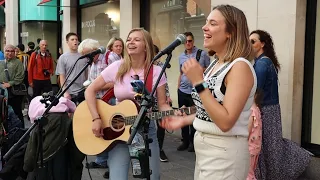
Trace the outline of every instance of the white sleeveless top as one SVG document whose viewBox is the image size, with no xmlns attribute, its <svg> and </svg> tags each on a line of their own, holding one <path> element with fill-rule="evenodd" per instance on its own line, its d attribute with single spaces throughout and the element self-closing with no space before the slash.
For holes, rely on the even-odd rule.
<svg viewBox="0 0 320 180">
<path fill-rule="evenodd" d="M 249 61 L 244 58 L 238 58 L 233 61 L 224 63 L 216 72 L 212 74 L 210 73 L 214 67 L 217 61 L 215 60 L 211 63 L 205 72 L 204 80 L 208 83 L 208 88 L 217 101 L 221 104 L 223 104 L 224 96 L 225 92 L 221 92 L 223 88 L 221 88 L 225 77 L 235 63 L 242 61 L 247 63 L 251 70 L 254 78 L 254 83 L 247 101 L 242 112 L 241 113 L 234 126 L 227 132 L 223 132 L 214 122 L 209 116 L 205 110 L 202 104 L 201 100 L 199 96 L 194 89 L 191 94 L 196 107 L 197 108 L 196 117 L 193 123 L 194 128 L 198 131 L 205 133 L 217 135 L 228 136 L 240 135 L 241 136 L 248 136 L 248 124 L 249 118 L 251 114 L 251 107 L 253 103 L 257 85 L 256 75 L 254 69 L 252 65 Z M 210 75 L 210 77 L 207 76 Z"/>
</svg>

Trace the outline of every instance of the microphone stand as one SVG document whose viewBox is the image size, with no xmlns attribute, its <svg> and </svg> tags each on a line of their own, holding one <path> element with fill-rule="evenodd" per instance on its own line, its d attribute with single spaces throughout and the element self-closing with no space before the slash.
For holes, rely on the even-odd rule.
<svg viewBox="0 0 320 180">
<path fill-rule="evenodd" d="M 172 51 L 171 51 L 167 53 L 167 57 L 159 76 L 154 86 L 153 87 L 151 94 L 148 93 L 145 86 L 144 87 L 144 91 L 143 91 L 141 107 L 138 115 L 134 123 L 131 128 L 130 136 L 127 143 L 129 145 L 131 144 L 134 137 L 139 129 L 143 127 L 142 136 L 144 140 L 145 146 L 145 157 L 142 163 L 141 164 L 141 169 L 145 169 L 144 173 L 142 170 L 142 177 L 140 178 L 147 178 L 147 180 L 150 180 L 150 176 L 152 172 L 150 169 L 149 156 L 151 156 L 151 151 L 149 148 L 149 143 L 152 143 L 152 139 L 149 139 L 148 134 L 149 127 L 150 121 L 148 117 L 146 117 L 147 111 L 149 109 L 152 107 L 153 98 L 157 88 L 162 76 L 167 68 L 172 57 Z M 153 59 L 153 63 L 154 61 L 156 59 Z M 146 83 L 143 84 L 146 85 Z"/>
<path fill-rule="evenodd" d="M 49 95 L 46 98 L 43 94 L 43 99 L 40 100 L 40 102 L 45 104 L 46 109 L 42 115 L 35 120 L 35 122 L 26 132 L 9 150 L 4 156 L 4 160 L 8 161 L 13 154 L 14 153 L 20 148 L 27 138 L 32 130 L 33 130 L 37 125 L 39 134 L 38 133 L 39 146 L 37 159 L 37 163 L 35 164 L 38 164 L 38 158 L 40 155 L 40 164 L 39 168 L 43 168 L 43 132 L 44 134 L 43 126 L 47 125 L 48 120 L 46 117 L 52 107 L 57 105 L 59 102 L 59 100 L 69 88 L 77 79 L 86 69 L 88 66 L 92 64 L 93 60 L 94 57 L 89 56 L 88 59 L 87 63 L 76 76 L 66 87 L 62 92 L 57 95 L 53 97 Z"/>
</svg>

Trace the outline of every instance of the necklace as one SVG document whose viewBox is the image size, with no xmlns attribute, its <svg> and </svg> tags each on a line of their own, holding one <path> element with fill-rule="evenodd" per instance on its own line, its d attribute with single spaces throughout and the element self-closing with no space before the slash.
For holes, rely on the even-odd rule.
<svg viewBox="0 0 320 180">
<path fill-rule="evenodd" d="M 136 71 L 136 70 L 132 68 L 132 69 L 135 74 L 135 75 L 139 75 L 145 70 L 143 69 L 138 69 L 138 71 Z"/>
</svg>

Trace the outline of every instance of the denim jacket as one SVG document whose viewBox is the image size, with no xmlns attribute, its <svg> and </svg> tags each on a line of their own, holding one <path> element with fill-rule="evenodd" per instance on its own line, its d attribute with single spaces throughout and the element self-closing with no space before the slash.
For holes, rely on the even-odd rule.
<svg viewBox="0 0 320 180">
<path fill-rule="evenodd" d="M 263 93 L 263 99 L 262 106 L 279 104 L 278 82 L 278 78 L 277 71 L 270 58 L 266 57 L 263 53 L 257 58 L 255 60 L 254 68 L 256 73 L 257 79 L 257 89 L 261 90 Z"/>
</svg>

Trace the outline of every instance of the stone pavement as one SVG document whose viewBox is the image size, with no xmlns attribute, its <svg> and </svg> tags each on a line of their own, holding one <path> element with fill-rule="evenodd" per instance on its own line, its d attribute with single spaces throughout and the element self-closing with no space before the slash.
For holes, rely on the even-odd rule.
<svg viewBox="0 0 320 180">
<path fill-rule="evenodd" d="M 181 143 L 180 137 L 176 135 L 176 133 L 172 135 L 167 133 L 165 137 L 164 146 L 164 150 L 168 157 L 169 162 L 161 162 L 160 164 L 161 180 L 193 180 L 194 166 L 195 158 L 195 154 L 192 152 L 183 151 L 181 152 L 176 150 L 177 146 Z M 91 177 L 92 175 L 92 180 L 103 180 L 104 178 L 102 177 L 106 169 L 90 169 Z M 90 180 L 88 173 L 88 169 L 84 168 L 83 173 L 82 180 Z M 92 161 L 96 158 L 93 156 L 88 156 L 88 162 Z M 131 173 L 131 168 L 129 174 L 129 180 L 133 180 L 134 179 Z"/>
<path fill-rule="evenodd" d="M 169 159 L 169 162 L 161 162 L 160 164 L 161 180 L 193 180 L 194 167 L 195 157 L 194 153 L 192 153 L 185 151 L 180 152 L 176 150 L 177 146 L 181 143 L 180 137 L 180 131 L 174 131 L 172 134 L 166 133 L 164 144 L 164 148 L 163 148 Z M 309 165 L 306 170 L 298 180 L 320 180 L 320 158 L 313 157 Z M 92 180 L 104 180 L 103 175 L 106 169 L 90 169 L 91 177 L 92 175 Z M 88 170 L 84 167 L 83 173 L 82 180 L 90 180 Z M 26 127 L 32 126 L 25 116 L 25 123 Z M 88 162 L 92 161 L 96 158 L 93 156 L 88 156 Z M 129 180 L 136 179 L 132 177 L 131 170 L 129 172 Z"/>
</svg>

